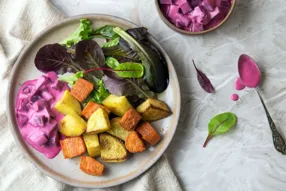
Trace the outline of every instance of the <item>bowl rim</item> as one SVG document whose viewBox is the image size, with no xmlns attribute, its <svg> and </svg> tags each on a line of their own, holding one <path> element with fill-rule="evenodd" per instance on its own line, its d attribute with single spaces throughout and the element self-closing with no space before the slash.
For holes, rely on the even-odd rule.
<svg viewBox="0 0 286 191">
<path fill-rule="evenodd" d="M 229 18 L 233 12 L 234 9 L 237 1 L 236 0 L 232 0 L 232 4 L 230 9 L 227 15 L 219 24 L 214 27 L 203 31 L 197 32 L 187 31 L 179 28 L 175 26 L 168 20 L 162 12 L 160 8 L 159 1 L 160 0 L 153 0 L 155 1 L 155 5 L 158 13 L 160 17 L 168 27 L 169 27 L 177 32 L 187 35 L 196 35 L 205 34 L 215 30 L 224 24 Z"/>
<path fill-rule="evenodd" d="M 67 179 L 63 178 L 56 173 L 52 172 L 49 168 L 47 169 L 43 168 L 40 162 L 31 155 L 30 152 L 25 149 L 24 141 L 18 129 L 17 123 L 12 118 L 14 108 L 9 107 L 15 100 L 11 99 L 10 95 L 12 94 L 14 90 L 15 80 L 14 76 L 17 71 L 19 66 L 22 59 L 33 45 L 44 35 L 55 28 L 57 28 L 66 23 L 83 18 L 97 19 L 95 18 L 99 17 L 103 17 L 107 19 L 115 20 L 122 23 L 135 27 L 139 27 L 138 25 L 128 20 L 116 16 L 105 14 L 83 14 L 63 19 L 56 23 L 48 27 L 43 30 L 32 39 L 24 48 L 19 55 L 14 64 L 9 76 L 8 89 L 7 94 L 6 105 L 8 121 L 8 125 L 11 132 L 15 140 L 17 148 L 21 150 L 26 159 L 27 159 L 41 172 L 55 180 L 59 181 L 66 184 L 78 187 L 87 188 L 105 188 L 122 184 L 134 179 L 139 176 L 145 172 L 155 164 L 162 156 L 170 144 L 173 138 L 177 128 L 179 120 L 180 115 L 181 103 L 181 93 L 177 75 L 173 64 L 170 58 L 163 48 L 155 38 L 151 34 L 147 37 L 152 40 L 162 53 L 168 63 L 168 67 L 171 67 L 173 78 L 177 80 L 174 81 L 176 93 L 178 95 L 177 100 L 177 114 L 172 131 L 168 132 L 169 139 L 162 145 L 162 147 L 154 157 L 151 161 L 150 159 L 143 168 L 135 170 L 132 173 L 129 177 L 123 176 L 123 180 L 120 180 L 105 184 L 89 184 L 85 183 L 83 184 L 76 182 L 71 182 Z"/>
</svg>

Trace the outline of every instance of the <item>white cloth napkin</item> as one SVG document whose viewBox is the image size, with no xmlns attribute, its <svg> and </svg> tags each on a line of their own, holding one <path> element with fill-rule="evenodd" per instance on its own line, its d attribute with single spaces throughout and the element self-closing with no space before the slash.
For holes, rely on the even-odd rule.
<svg viewBox="0 0 286 191">
<path fill-rule="evenodd" d="M 87 189 L 72 187 L 59 182 L 43 174 L 26 159 L 18 149 L 15 144 L 13 137 L 9 130 L 5 109 L 6 95 L 9 73 L 17 57 L 25 45 L 29 41 L 42 30 L 51 25 L 66 17 L 54 7 L 46 0 L 0 0 L 0 65 L 1 63 L 0 72 L 0 84 L 1 88 L 0 95 L 1 100 L 0 105 L 0 190 L 14 191 L 35 190 L 47 191 L 56 190 L 75 190 L 79 191 Z M 97 190 L 110 190 L 141 191 L 145 190 L 172 191 L 181 190 L 180 186 L 165 156 L 163 156 L 152 168 L 136 179 L 122 185 L 106 189 L 94 189 Z"/>
</svg>

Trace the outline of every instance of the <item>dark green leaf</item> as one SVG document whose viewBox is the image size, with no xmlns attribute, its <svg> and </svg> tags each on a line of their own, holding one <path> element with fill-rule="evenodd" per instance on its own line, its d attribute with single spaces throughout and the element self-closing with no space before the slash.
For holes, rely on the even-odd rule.
<svg viewBox="0 0 286 191">
<path fill-rule="evenodd" d="M 79 41 L 84 40 L 88 40 L 92 39 L 92 34 L 91 21 L 90 21 L 87 19 L 81 19 L 80 22 L 80 26 L 68 37 L 61 42 L 59 43 L 62 45 L 66 45 L 64 46 L 71 47 L 73 45 L 77 44 Z"/>
<path fill-rule="evenodd" d="M 140 62 L 140 61 L 136 53 L 136 52 L 131 49 L 126 50 L 123 46 L 124 45 L 120 44 L 119 45 L 111 47 L 104 48 L 104 46 L 102 49 L 106 57 L 113 57 L 117 59 L 119 61 L 124 62 L 128 61 L 133 62 Z"/>
<path fill-rule="evenodd" d="M 123 96 L 121 95 L 127 96 L 131 96 L 136 95 L 140 98 L 148 98 L 153 97 L 155 96 L 153 92 L 151 91 L 150 90 L 142 78 L 130 79 L 120 79 L 112 78 L 108 76 L 105 75 L 103 78 L 104 84 L 106 88 L 107 89 L 108 89 L 110 93 L 119 96 Z"/>
<path fill-rule="evenodd" d="M 83 78 L 83 71 L 79 71 L 81 72 L 77 72 L 76 74 L 63 75 L 58 77 L 58 80 L 66 82 L 71 86 L 80 78 Z"/>
<path fill-rule="evenodd" d="M 111 25 L 106 25 L 104 26 L 94 30 L 92 33 L 94 36 L 95 37 L 101 38 L 114 39 L 119 36 L 112 30 L 116 27 Z"/>
<path fill-rule="evenodd" d="M 169 82 L 169 78 L 168 69 L 164 62 L 161 62 L 160 58 L 161 57 L 155 53 L 152 49 L 142 44 L 135 39 L 129 34 L 122 29 L 118 27 L 114 28 L 114 30 L 117 34 L 127 42 L 132 49 L 136 52 L 140 59 L 145 69 L 145 72 L 144 79 L 146 83 L 153 92 L 159 93 L 163 92 L 167 87 Z"/>
<path fill-rule="evenodd" d="M 121 38 L 118 37 L 116 38 L 114 38 L 114 39 L 107 42 L 103 45 L 104 48 L 111 47 L 115 46 L 119 44 L 119 39 Z"/>
<path fill-rule="evenodd" d="M 92 91 L 92 92 L 84 102 L 86 105 L 89 101 L 93 101 L 97 103 L 102 103 L 103 100 L 109 95 L 110 95 L 109 91 L 104 87 L 104 84 L 102 80 L 100 80 L 96 82 L 95 86 L 95 90 Z"/>
<path fill-rule="evenodd" d="M 115 68 L 120 64 L 117 59 L 116 59 L 112 57 L 107 57 L 105 60 L 105 62 L 109 67 L 114 69 Z"/>
<path fill-rule="evenodd" d="M 210 139 L 215 135 L 221 134 L 226 132 L 236 125 L 237 120 L 236 115 L 230 112 L 226 112 L 218 115 L 211 119 L 211 120 L 208 125 L 208 136 L 203 146 L 206 147 L 207 144 Z"/>
<path fill-rule="evenodd" d="M 114 68 L 115 73 L 120 77 L 125 78 L 141 78 L 143 76 L 144 72 L 144 68 L 141 64 L 129 62 L 119 64 L 116 68 Z"/>
</svg>

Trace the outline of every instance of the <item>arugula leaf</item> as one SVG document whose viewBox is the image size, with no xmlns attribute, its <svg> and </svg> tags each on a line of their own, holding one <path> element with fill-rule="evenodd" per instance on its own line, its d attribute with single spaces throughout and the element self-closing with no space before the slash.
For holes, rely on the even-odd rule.
<svg viewBox="0 0 286 191">
<path fill-rule="evenodd" d="M 65 82 L 67 82 L 71 87 L 79 78 L 83 78 L 84 74 L 83 76 L 83 71 L 79 71 L 81 72 L 77 72 L 76 74 L 62 75 L 58 77 L 58 80 Z"/>
<path fill-rule="evenodd" d="M 104 26 L 94 30 L 92 33 L 93 36 L 96 37 L 101 38 L 114 39 L 118 37 L 118 35 L 112 30 L 116 27 L 111 25 L 110 25 L 106 25 Z"/>
<path fill-rule="evenodd" d="M 104 48 L 111 47 L 115 46 L 119 44 L 119 39 L 121 38 L 118 37 L 114 38 L 114 39 L 107 42 L 103 45 Z"/>
<path fill-rule="evenodd" d="M 162 62 L 161 63 L 160 56 L 155 53 L 152 49 L 145 46 L 135 39 L 129 34 L 122 29 L 118 27 L 117 27 L 113 29 L 118 35 L 126 41 L 129 45 L 137 54 L 142 62 L 143 67 L 144 65 L 145 71 L 144 80 L 148 86 L 151 90 L 157 93 L 161 93 L 167 88 L 169 81 L 168 67 Z"/>
<path fill-rule="evenodd" d="M 105 63 L 111 68 L 115 68 L 120 64 L 117 59 L 116 59 L 112 57 L 108 57 L 105 59 Z"/>
<path fill-rule="evenodd" d="M 236 115 L 230 112 L 226 112 L 218 115 L 211 119 L 211 120 L 208 125 L 208 135 L 203 146 L 204 147 L 206 147 L 207 144 L 211 138 L 215 135 L 221 134 L 226 132 L 232 128 L 233 127 L 234 127 L 237 121 Z"/>
<path fill-rule="evenodd" d="M 97 81 L 95 85 L 96 89 L 92 91 L 90 95 L 86 99 L 84 102 L 84 104 L 86 104 L 90 101 L 93 101 L 97 103 L 102 103 L 102 102 L 106 97 L 110 95 L 109 91 L 104 87 L 104 85 L 103 80 L 98 80 L 100 81 Z"/>
<path fill-rule="evenodd" d="M 66 45 L 64 46 L 71 47 L 73 45 L 77 44 L 79 41 L 84 40 L 89 40 L 93 38 L 92 35 L 91 21 L 87 19 L 81 19 L 80 22 L 80 26 L 68 37 L 59 43 L 62 45 Z"/>
</svg>

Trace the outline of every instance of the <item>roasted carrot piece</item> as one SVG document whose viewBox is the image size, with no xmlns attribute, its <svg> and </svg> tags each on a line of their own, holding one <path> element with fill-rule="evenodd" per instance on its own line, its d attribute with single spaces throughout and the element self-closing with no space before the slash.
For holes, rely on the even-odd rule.
<svg viewBox="0 0 286 191">
<path fill-rule="evenodd" d="M 120 125 L 125 129 L 128 131 L 130 131 L 134 129 L 141 119 L 142 118 L 140 114 L 133 108 L 130 108 L 123 116 L 120 121 Z"/>
<path fill-rule="evenodd" d="M 85 107 L 82 112 L 82 115 L 87 119 L 91 116 L 93 112 L 94 112 L 99 108 L 105 109 L 104 110 L 108 113 L 106 114 L 110 114 L 110 110 L 106 107 L 100 104 L 98 104 L 94 102 L 90 101 Z"/>
<path fill-rule="evenodd" d="M 82 156 L 81 158 L 80 165 L 80 169 L 87 174 L 97 176 L 101 176 L 103 173 L 104 169 L 104 165 L 99 162 L 95 159 L 89 156 Z"/>
<path fill-rule="evenodd" d="M 142 139 L 146 141 L 152 145 L 156 145 L 160 140 L 161 138 L 160 136 L 156 131 L 151 125 L 151 124 L 147 122 L 144 122 L 140 124 L 136 129 L 136 130 L 142 137 Z"/>
<path fill-rule="evenodd" d="M 140 138 L 138 133 L 135 131 L 131 131 L 126 138 L 125 143 L 126 149 L 130 152 L 132 153 L 143 152 L 146 148 L 144 144 L 142 139 Z"/>
<path fill-rule="evenodd" d="M 88 97 L 88 96 L 92 91 L 94 87 L 93 83 L 90 82 L 81 78 L 76 81 L 76 82 L 73 86 L 70 92 L 72 96 L 76 98 L 77 100 L 81 102 Z"/>
<path fill-rule="evenodd" d="M 84 141 L 82 137 L 80 135 L 79 137 L 75 137 L 65 138 L 64 140 L 60 140 L 60 143 L 63 153 L 65 159 L 70 158 L 72 158 L 80 155 L 86 152 L 86 149 Z"/>
</svg>

